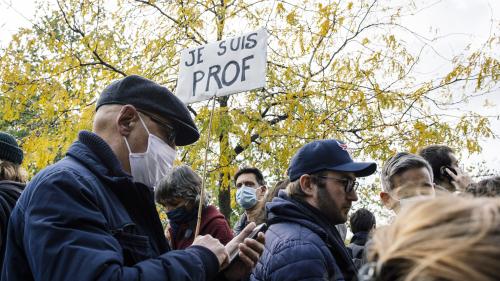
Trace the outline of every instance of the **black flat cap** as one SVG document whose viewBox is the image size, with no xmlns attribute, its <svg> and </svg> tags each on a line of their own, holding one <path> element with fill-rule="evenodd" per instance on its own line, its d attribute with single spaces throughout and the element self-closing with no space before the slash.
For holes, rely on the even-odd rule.
<svg viewBox="0 0 500 281">
<path fill-rule="evenodd" d="M 96 111 L 101 105 L 112 104 L 120 104 L 124 105 L 129 104 L 143 111 L 151 113 L 167 119 L 171 120 L 176 130 L 176 135 L 175 144 L 178 146 L 188 145 L 193 143 L 199 139 L 200 135 L 198 130 L 186 106 L 172 93 L 166 88 L 152 81 L 137 75 L 131 75 L 113 82 L 103 90 L 97 102 Z"/>
</svg>

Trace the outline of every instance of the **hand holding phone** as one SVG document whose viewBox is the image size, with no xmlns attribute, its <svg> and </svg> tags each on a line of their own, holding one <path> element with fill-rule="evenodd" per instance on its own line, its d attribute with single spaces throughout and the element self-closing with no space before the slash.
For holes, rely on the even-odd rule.
<svg viewBox="0 0 500 281">
<path fill-rule="evenodd" d="M 222 271 L 227 280 L 239 280 L 245 278 L 247 278 L 257 263 L 264 250 L 264 235 L 260 233 L 266 230 L 267 226 L 263 225 L 256 226 L 254 222 L 252 222 L 246 226 L 239 235 L 234 238 L 225 246 L 228 254 L 226 261 L 221 267 L 221 271 Z M 255 238 L 253 239 L 245 239 L 247 238 Z"/>
<path fill-rule="evenodd" d="M 441 166 L 440 171 L 441 175 L 451 183 L 454 179 L 446 170 L 447 169 L 452 172 L 455 176 L 458 175 L 456 170 L 453 168 L 449 166 Z"/>
<path fill-rule="evenodd" d="M 247 237 L 244 238 L 247 238 L 256 239 L 258 235 L 259 232 L 265 232 L 267 229 L 267 224 L 263 223 L 258 225 L 257 225 Z M 238 256 L 239 252 L 239 248 L 237 247 L 230 253 L 229 254 L 229 264 L 233 262 Z"/>
<path fill-rule="evenodd" d="M 473 183 L 472 178 L 460 169 L 455 169 L 448 166 L 442 166 L 440 169 L 441 174 L 452 184 L 457 191 L 459 191 L 464 192 L 471 183 Z M 452 174 L 448 173 L 451 172 Z"/>
</svg>

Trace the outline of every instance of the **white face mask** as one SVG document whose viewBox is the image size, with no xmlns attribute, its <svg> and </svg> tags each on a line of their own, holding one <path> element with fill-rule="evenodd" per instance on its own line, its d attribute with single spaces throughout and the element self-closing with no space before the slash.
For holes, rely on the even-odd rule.
<svg viewBox="0 0 500 281">
<path fill-rule="evenodd" d="M 158 137 L 150 133 L 139 114 L 140 120 L 148 134 L 148 146 L 146 152 L 142 153 L 132 153 L 130 147 L 126 138 L 124 137 L 125 142 L 129 151 L 129 158 L 132 176 L 134 181 L 142 183 L 149 187 L 155 188 L 156 184 L 163 178 L 173 165 L 174 160 L 176 156 L 176 150 L 170 146 Z"/>
</svg>

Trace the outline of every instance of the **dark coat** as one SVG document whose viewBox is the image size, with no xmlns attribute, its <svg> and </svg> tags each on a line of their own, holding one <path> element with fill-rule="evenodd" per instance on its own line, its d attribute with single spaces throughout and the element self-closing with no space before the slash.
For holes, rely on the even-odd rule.
<svg viewBox="0 0 500 281">
<path fill-rule="evenodd" d="M 0 229 L 1 233 L 0 240 L 0 272 L 1 272 L 5 250 L 5 243 L 7 231 L 8 224 L 11 213 L 19 197 L 26 184 L 12 181 L 4 180 L 0 182 Z"/>
<path fill-rule="evenodd" d="M 37 174 L 23 192 L 11 216 L 11 226 L 8 230 L 8 239 L 4 267 L 2 273 L 2 280 L 59 280 L 212 280 L 219 268 L 216 256 L 204 247 L 194 246 L 182 251 L 170 251 L 155 207 L 152 190 L 144 185 L 132 183 L 132 177 L 122 170 L 120 163 L 111 149 L 101 138 L 92 133 L 84 131 L 79 133 L 79 139 L 70 148 L 65 158 Z"/>
<path fill-rule="evenodd" d="M 233 228 L 233 232 L 235 236 L 239 234 L 249 223 L 246 213 L 243 213 L 240 217 L 238 221 L 236 223 Z"/>
<path fill-rule="evenodd" d="M 360 231 L 356 233 L 355 233 L 351 239 L 351 244 L 355 244 L 360 246 L 364 246 L 365 245 L 367 241 L 369 236 L 369 232 L 365 231 Z"/>
<path fill-rule="evenodd" d="M 365 250 L 365 244 L 367 243 L 369 236 L 369 232 L 368 232 L 361 231 L 354 234 L 351 240 L 351 242 L 347 247 L 347 248 L 353 259 L 354 264 L 355 264 L 358 269 L 363 265 L 366 263 Z"/>
<path fill-rule="evenodd" d="M 205 235 L 209 234 L 220 241 L 224 246 L 233 239 L 233 234 L 223 214 L 215 207 L 209 204 L 202 212 L 200 228 L 200 235 Z M 197 221 L 197 217 L 193 221 L 179 225 L 175 238 L 172 228 L 169 228 L 172 248 L 176 250 L 179 249 L 184 249 L 188 247 L 193 243 L 195 230 Z"/>
<path fill-rule="evenodd" d="M 269 228 L 266 233 L 265 250 L 251 277 L 251 280 L 267 280 L 271 281 L 290 280 L 356 280 L 356 269 L 338 232 L 334 226 L 327 223 L 327 219 L 316 209 L 308 204 L 289 198 L 282 190 L 278 197 L 266 205 L 268 213 L 268 220 Z"/>
</svg>

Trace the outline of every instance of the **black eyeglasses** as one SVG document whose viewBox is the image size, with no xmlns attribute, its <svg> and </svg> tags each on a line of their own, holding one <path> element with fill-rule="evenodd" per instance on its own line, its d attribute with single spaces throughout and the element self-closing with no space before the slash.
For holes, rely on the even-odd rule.
<svg viewBox="0 0 500 281">
<path fill-rule="evenodd" d="M 344 191 L 347 193 L 349 193 L 353 191 L 356 191 L 359 186 L 359 181 L 358 183 L 355 179 L 345 178 L 339 178 L 324 176 L 316 176 L 319 178 L 334 180 L 338 182 L 340 182 L 344 184 Z"/>
<path fill-rule="evenodd" d="M 165 138 L 166 143 L 171 146 L 175 146 L 176 132 L 174 128 L 174 127 L 155 117 L 151 115 L 143 113 L 143 114 L 147 116 L 159 126 L 160 126 L 163 132 L 164 132 L 163 135 Z"/>
</svg>

